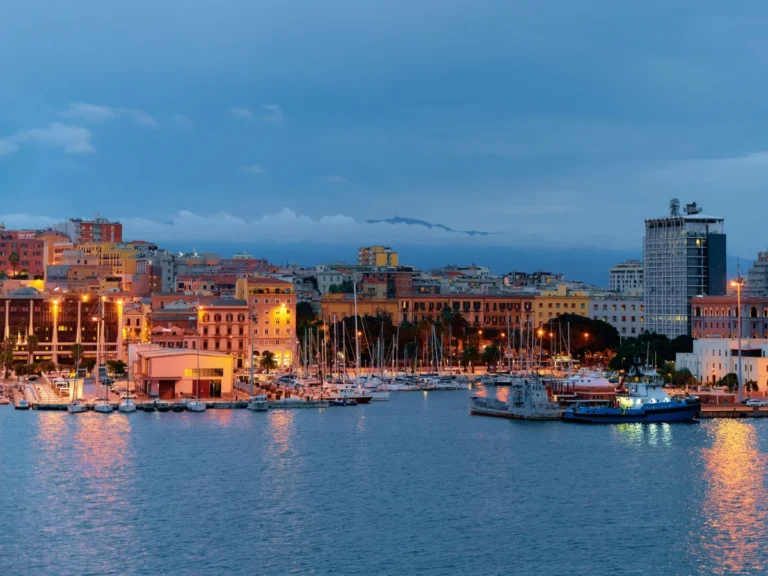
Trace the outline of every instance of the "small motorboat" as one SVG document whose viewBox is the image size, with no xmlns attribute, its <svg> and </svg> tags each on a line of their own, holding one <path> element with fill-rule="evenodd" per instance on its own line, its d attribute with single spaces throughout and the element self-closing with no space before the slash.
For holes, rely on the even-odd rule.
<svg viewBox="0 0 768 576">
<path fill-rule="evenodd" d="M 122 413 L 132 413 L 137 411 L 137 406 L 132 398 L 128 397 L 128 398 L 123 399 L 120 403 L 118 407 L 118 411 Z"/>
<path fill-rule="evenodd" d="M 30 409 L 30 405 L 29 401 L 25 398 L 23 398 L 15 405 L 15 409 L 20 410 L 28 410 Z"/>
<path fill-rule="evenodd" d="M 349 398 L 338 398 L 334 399 L 328 399 L 329 406 L 357 406 L 358 402 L 356 400 Z"/>
<path fill-rule="evenodd" d="M 180 413 L 185 411 L 185 408 L 183 404 L 175 404 L 171 407 L 172 411 L 176 413 Z"/>
<path fill-rule="evenodd" d="M 269 406 L 266 395 L 258 395 L 250 398 L 249 403 L 248 401 L 247 409 L 253 411 L 268 411 Z"/>
<path fill-rule="evenodd" d="M 159 402 L 155 404 L 155 406 L 158 412 L 168 412 L 172 409 L 171 408 L 170 404 L 166 402 Z M 146 408 L 145 406 L 145 410 L 146 412 Z"/>
<path fill-rule="evenodd" d="M 143 411 L 146 412 L 154 412 L 158 410 L 158 406 L 154 403 L 147 403 L 143 405 Z"/>
</svg>

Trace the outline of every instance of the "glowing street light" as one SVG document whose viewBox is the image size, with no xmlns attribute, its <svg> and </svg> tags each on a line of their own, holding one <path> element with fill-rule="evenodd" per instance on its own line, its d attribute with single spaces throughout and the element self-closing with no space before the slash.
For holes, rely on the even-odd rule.
<svg viewBox="0 0 768 576">
<path fill-rule="evenodd" d="M 736 288 L 737 292 L 737 320 L 738 342 L 738 399 L 740 403 L 743 399 L 742 384 L 742 321 L 741 298 L 741 289 L 743 284 L 740 278 L 738 281 L 732 281 L 731 286 Z"/>
</svg>

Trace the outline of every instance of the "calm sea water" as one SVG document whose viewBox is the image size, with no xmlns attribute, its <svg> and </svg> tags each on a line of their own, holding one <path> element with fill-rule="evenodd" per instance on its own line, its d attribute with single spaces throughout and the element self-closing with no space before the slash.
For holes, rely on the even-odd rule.
<svg viewBox="0 0 768 576">
<path fill-rule="evenodd" d="M 19 412 L 0 406 L 0 574 L 37 574 L 759 574 L 768 572 L 768 422 L 724 420 L 693 425 L 597 426 L 517 422 L 469 416 L 467 391 L 393 394 L 391 403 L 316 411 L 276 411 L 268 414 L 225 410 L 194 414 L 73 415 L 50 412 Z"/>
</svg>

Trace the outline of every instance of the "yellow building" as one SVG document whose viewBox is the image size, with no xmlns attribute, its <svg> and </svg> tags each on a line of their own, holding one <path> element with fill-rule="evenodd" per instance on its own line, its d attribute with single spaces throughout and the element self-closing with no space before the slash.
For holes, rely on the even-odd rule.
<svg viewBox="0 0 768 576">
<path fill-rule="evenodd" d="M 324 322 L 328 323 L 354 317 L 354 300 L 352 294 L 330 294 L 323 297 L 321 304 L 321 317 Z M 397 300 L 391 299 L 362 296 L 358 296 L 357 311 L 359 316 L 376 316 L 385 313 L 391 315 L 394 321 L 397 322 L 398 304 Z"/>
<path fill-rule="evenodd" d="M 359 249 L 358 264 L 362 266 L 383 267 L 394 267 L 398 266 L 398 253 L 392 250 L 392 248 L 387 246 L 372 246 L 368 247 L 362 247 Z"/>
<path fill-rule="evenodd" d="M 558 317 L 564 314 L 572 314 L 587 317 L 589 316 L 589 295 L 585 292 L 568 290 L 566 286 L 561 285 L 552 290 L 542 291 L 534 297 L 534 316 L 537 326 L 541 326 Z"/>
<path fill-rule="evenodd" d="M 75 245 L 75 249 L 81 251 L 86 256 L 96 256 L 98 259 L 98 264 L 103 266 L 107 265 L 111 267 L 112 275 L 116 276 L 136 274 L 136 258 L 138 254 L 138 250 L 131 244 L 116 243 L 90 243 L 86 244 Z"/>
<path fill-rule="evenodd" d="M 268 351 L 272 353 L 279 366 L 289 367 L 294 360 L 296 345 L 296 300 L 292 283 L 269 277 L 237 278 L 235 289 L 237 299 L 248 301 L 248 314 L 252 316 L 250 325 L 253 330 L 255 362 L 259 362 L 257 357 Z"/>
</svg>

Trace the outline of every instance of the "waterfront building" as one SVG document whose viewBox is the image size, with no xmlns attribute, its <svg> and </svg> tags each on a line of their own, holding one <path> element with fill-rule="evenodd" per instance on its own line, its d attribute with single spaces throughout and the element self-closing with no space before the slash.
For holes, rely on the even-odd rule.
<svg viewBox="0 0 768 576">
<path fill-rule="evenodd" d="M 689 353 L 677 353 L 675 364 L 676 369 L 687 369 L 699 380 L 706 383 L 715 383 L 729 373 L 738 373 L 738 338 L 705 338 L 693 340 L 693 351 Z M 764 391 L 768 388 L 768 339 L 749 339 L 742 341 L 742 372 L 744 381 L 752 380 L 758 384 L 759 390 Z"/>
<path fill-rule="evenodd" d="M 589 315 L 594 320 L 600 320 L 607 323 L 616 328 L 621 337 L 637 337 L 645 331 L 645 312 L 644 301 L 642 297 L 618 296 L 612 292 L 602 296 L 590 297 L 589 308 Z"/>
<path fill-rule="evenodd" d="M 671 338 L 691 333 L 690 298 L 701 295 L 726 295 L 726 236 L 724 232 L 723 218 L 702 214 L 696 203 L 688 204 L 681 213 L 679 200 L 673 199 L 670 204 L 670 214 L 666 217 L 646 220 L 643 256 L 644 268 L 644 288 L 646 331 L 663 334 Z"/>
<path fill-rule="evenodd" d="M 37 340 L 37 349 L 30 355 L 33 361 L 50 360 L 57 364 L 61 361 L 71 363 L 72 347 L 75 343 L 81 344 L 83 357 L 95 357 L 97 344 L 97 323 L 94 318 L 99 315 L 99 298 L 87 295 L 42 293 L 32 288 L 23 288 L 17 291 L 0 295 L 0 334 L 4 341 L 10 340 L 16 343 L 14 358 L 27 360 L 30 356 L 27 345 L 29 335 L 34 335 Z M 107 358 L 116 359 L 122 355 L 123 332 L 122 328 L 123 300 L 119 294 L 104 297 L 104 350 Z"/>
<path fill-rule="evenodd" d="M 360 247 L 358 255 L 358 263 L 360 266 L 379 267 L 394 267 L 398 266 L 398 253 L 394 251 L 388 246 L 371 246 L 369 247 Z"/>
<path fill-rule="evenodd" d="M 251 327 L 255 341 L 255 351 L 262 355 L 267 351 L 272 352 L 279 366 L 290 366 L 294 359 L 296 347 L 296 300 L 292 283 L 265 276 L 259 277 L 239 278 L 236 283 L 236 299 L 247 301 L 247 314 L 253 317 Z"/>
<path fill-rule="evenodd" d="M 248 302 L 244 299 L 223 298 L 210 301 L 198 307 L 198 321 L 195 340 L 188 336 L 183 347 L 197 348 L 199 343 L 200 349 L 205 351 L 211 350 L 228 354 L 234 358 L 237 368 L 243 368 L 247 366 L 247 359 L 250 348 L 249 329 L 259 327 L 253 323 L 248 311 Z M 258 364 L 259 349 L 254 346 L 254 355 Z M 281 320 L 277 317 L 275 321 Z M 274 330 L 278 329 L 276 325 Z"/>
<path fill-rule="evenodd" d="M 328 323 L 354 317 L 354 294 L 328 294 L 322 298 L 320 316 L 324 322 Z M 388 315 L 392 318 L 393 322 L 397 322 L 398 300 L 371 295 L 362 294 L 358 296 L 357 309 L 359 317 Z"/>
<path fill-rule="evenodd" d="M 64 222 L 56 225 L 54 229 L 68 236 L 72 243 L 76 244 L 91 243 L 123 243 L 122 224 L 118 222 L 112 222 L 104 218 L 97 218 L 93 220 L 85 220 L 77 218 L 71 218 Z"/>
<path fill-rule="evenodd" d="M 436 321 L 445 310 L 449 310 L 454 314 L 460 314 L 472 327 L 480 329 L 491 328 L 504 329 L 507 325 L 508 318 L 511 326 L 523 326 L 535 320 L 533 313 L 533 297 L 519 294 L 499 295 L 455 294 L 417 294 L 398 298 L 398 315 L 393 318 L 397 322 L 417 323 L 423 320 Z"/>
<path fill-rule="evenodd" d="M 692 334 L 694 338 L 738 338 L 738 299 L 736 295 L 726 296 L 705 296 L 692 298 L 691 303 L 693 316 L 692 321 Z M 741 296 L 742 338 L 768 338 L 768 296 Z"/>
<path fill-rule="evenodd" d="M 233 358 L 225 353 L 201 350 L 192 350 L 181 348 L 151 349 L 146 346 L 131 347 L 130 356 L 132 364 L 132 373 L 139 388 L 151 398 L 157 398 L 171 400 L 181 396 L 205 398 L 219 398 L 232 395 L 234 373 Z"/>
<path fill-rule="evenodd" d="M 542 326 L 562 315 L 567 314 L 572 314 L 587 317 L 589 316 L 589 305 L 590 297 L 588 293 L 569 290 L 566 285 L 561 284 L 552 290 L 542 291 L 534 296 L 534 307 L 535 315 L 534 320 L 537 326 Z"/>
<path fill-rule="evenodd" d="M 643 262 L 636 260 L 628 260 L 625 262 L 617 264 L 609 270 L 609 287 L 610 291 L 620 293 L 628 296 L 637 297 L 643 295 L 644 277 L 644 267 Z"/>
</svg>

